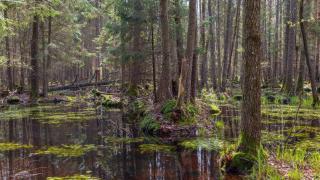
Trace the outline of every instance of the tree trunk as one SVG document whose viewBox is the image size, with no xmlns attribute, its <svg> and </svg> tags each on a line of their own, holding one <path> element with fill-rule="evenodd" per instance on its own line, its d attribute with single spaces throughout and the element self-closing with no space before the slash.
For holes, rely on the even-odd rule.
<svg viewBox="0 0 320 180">
<path fill-rule="evenodd" d="M 195 104 L 197 94 L 198 78 L 198 55 L 197 51 L 198 43 L 198 37 L 197 28 L 198 30 L 197 26 L 195 32 L 194 45 L 194 50 L 191 68 L 191 90 L 191 95 L 190 99 L 193 104 Z"/>
<path fill-rule="evenodd" d="M 301 51 L 300 55 L 299 70 L 297 83 L 296 92 L 297 96 L 298 95 L 303 92 L 304 83 L 305 69 L 305 64 L 306 62 L 305 57 L 305 53 L 302 48 Z"/>
<path fill-rule="evenodd" d="M 232 59 L 233 55 L 234 47 L 238 45 L 236 45 L 237 43 L 237 39 L 239 32 L 240 16 L 241 1 L 243 0 L 238 0 L 237 2 L 236 15 L 235 24 L 232 40 L 231 45 L 229 58 L 228 63 L 229 61 L 228 68 L 228 77 L 229 79 L 229 75 L 233 74 L 231 73 L 235 67 L 232 67 Z M 237 46 L 235 50 L 237 51 Z"/>
<path fill-rule="evenodd" d="M 228 73 L 228 63 L 230 52 L 230 40 L 232 32 L 231 33 L 232 27 L 232 3 L 233 5 L 232 0 L 229 0 L 228 3 L 226 18 L 227 18 L 226 23 L 226 30 L 224 44 L 224 52 L 223 65 L 222 82 L 222 86 L 221 86 L 223 91 L 225 90 L 227 81 Z"/>
<path fill-rule="evenodd" d="M 309 71 L 309 76 L 311 83 L 312 92 L 313 98 L 313 106 L 316 106 L 319 102 L 319 98 L 317 92 L 317 88 L 316 83 L 315 76 L 312 63 L 310 58 L 309 53 L 308 46 L 307 35 L 304 24 L 305 24 L 303 18 L 304 20 L 304 0 L 301 0 L 300 3 L 300 14 L 299 12 L 300 20 L 300 25 L 303 42 L 304 48 L 304 52 L 306 59 L 307 66 Z"/>
<path fill-rule="evenodd" d="M 39 93 L 39 64 L 38 66 L 39 60 L 39 49 L 38 45 L 39 41 L 39 19 L 38 15 L 34 15 L 33 19 L 32 28 L 31 50 L 31 64 L 30 81 L 31 85 L 30 100 L 32 103 L 36 103 Z M 37 1 L 36 5 L 41 2 Z"/>
<path fill-rule="evenodd" d="M 244 72 L 243 81 L 243 98 L 241 116 L 241 140 L 239 146 L 239 150 L 245 153 L 248 153 L 252 155 L 257 155 L 257 149 L 260 145 L 261 133 L 261 87 L 261 46 L 260 23 L 260 1 L 252 0 L 244 0 L 244 19 L 243 30 L 244 31 L 243 38 L 243 48 L 244 46 L 243 63 Z"/>
<path fill-rule="evenodd" d="M 214 17 L 212 13 L 212 0 L 208 0 L 208 13 L 210 20 L 209 31 L 210 45 L 210 49 L 211 67 L 211 80 L 213 89 L 217 89 L 217 85 L 216 64 L 216 60 L 217 60 L 215 55 L 216 51 L 216 43 L 214 33 L 215 23 L 213 20 Z"/>
<path fill-rule="evenodd" d="M 217 21 L 216 28 L 217 46 L 217 66 L 218 64 L 217 71 L 217 78 L 218 82 L 219 90 L 221 90 L 221 86 L 222 82 L 221 77 L 222 79 L 222 73 L 221 56 L 221 24 L 221 9 L 220 11 L 221 5 L 221 0 L 217 0 Z"/>
<path fill-rule="evenodd" d="M 193 58 L 194 48 L 194 42 L 196 30 L 196 0 L 190 0 L 189 5 L 189 22 L 188 26 L 187 45 L 185 57 L 184 59 L 183 57 L 181 71 L 179 81 L 179 90 L 177 102 L 177 109 L 181 109 L 182 105 L 190 100 L 190 97 L 188 97 L 188 92 L 187 92 L 189 88 L 187 86 L 191 85 L 191 63 Z"/>
<path fill-rule="evenodd" d="M 175 0 L 175 17 L 176 33 L 176 38 L 177 50 L 178 68 L 178 79 L 181 72 L 181 66 L 182 60 L 184 57 L 184 53 L 183 42 L 183 27 L 181 23 L 181 0 Z"/>
<path fill-rule="evenodd" d="M 287 35 L 286 44 L 287 50 L 286 48 L 285 68 L 285 72 L 284 90 L 287 94 L 291 95 L 294 93 L 293 82 L 293 65 L 295 57 L 296 39 L 296 34 L 294 26 L 290 25 L 296 23 L 296 17 L 297 9 L 296 0 L 289 0 L 287 3 L 287 14 L 289 21 L 286 22 L 286 29 Z"/>
<path fill-rule="evenodd" d="M 12 91 L 14 87 L 12 86 L 14 86 L 13 82 L 12 69 L 11 57 L 10 46 L 10 42 L 9 37 L 7 34 L 5 37 L 6 56 L 7 60 L 7 88 L 11 91 Z M 4 11 L 4 18 L 7 19 L 8 19 L 8 11 L 6 8 Z"/>
<path fill-rule="evenodd" d="M 162 47 L 162 55 L 163 59 L 162 66 L 162 71 L 158 93 L 158 99 L 160 102 L 164 102 L 172 97 L 171 80 L 170 64 L 169 43 L 169 32 L 168 11 L 168 0 L 160 0 L 160 15 L 161 27 Z"/>
<path fill-rule="evenodd" d="M 206 38 L 205 24 L 206 16 L 206 8 L 207 8 L 206 4 L 206 0 L 202 0 L 201 11 L 201 19 L 200 24 L 201 24 L 200 28 L 201 38 L 200 43 L 201 41 L 201 69 L 200 73 L 201 77 L 200 86 L 200 90 L 204 88 L 204 87 L 208 88 L 208 61 L 207 57 Z"/>
</svg>

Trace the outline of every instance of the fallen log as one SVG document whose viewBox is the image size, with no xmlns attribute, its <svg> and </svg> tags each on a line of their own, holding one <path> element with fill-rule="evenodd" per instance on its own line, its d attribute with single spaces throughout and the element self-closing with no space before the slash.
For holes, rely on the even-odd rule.
<svg viewBox="0 0 320 180">
<path fill-rule="evenodd" d="M 94 86 L 100 86 L 112 84 L 118 82 L 116 81 L 102 81 L 100 82 L 91 82 L 78 84 L 74 84 L 63 86 L 53 87 L 49 87 L 49 92 L 65 90 L 70 89 L 76 89 L 85 87 Z"/>
</svg>

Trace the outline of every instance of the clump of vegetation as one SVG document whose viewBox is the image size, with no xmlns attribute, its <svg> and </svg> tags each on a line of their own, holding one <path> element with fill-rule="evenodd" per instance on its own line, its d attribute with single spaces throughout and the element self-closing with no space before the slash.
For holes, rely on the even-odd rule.
<svg viewBox="0 0 320 180">
<path fill-rule="evenodd" d="M 6 143 L 0 143 L 0 152 L 11 151 L 21 149 L 29 149 L 33 147 L 32 145 L 25 145 L 16 143 L 12 143 L 8 142 Z"/>
<path fill-rule="evenodd" d="M 140 121 L 139 126 L 142 131 L 146 134 L 154 135 L 157 134 L 160 129 L 160 123 L 153 118 L 152 115 L 149 114 L 147 115 Z"/>
<path fill-rule="evenodd" d="M 58 157 L 78 157 L 82 156 L 91 151 L 97 150 L 95 149 L 97 148 L 93 145 L 80 145 L 76 144 L 74 145 L 63 145 L 60 147 L 53 146 L 48 148 L 44 150 L 39 150 L 34 154 L 43 155 L 54 155 Z"/>
<path fill-rule="evenodd" d="M 47 180 L 99 180 L 100 178 L 93 177 L 89 175 L 72 175 L 74 176 L 59 177 L 48 177 Z"/>
<path fill-rule="evenodd" d="M 179 145 L 187 149 L 192 150 L 197 150 L 198 148 L 203 149 L 209 151 L 216 151 L 220 150 L 222 146 L 222 142 L 216 138 L 196 138 L 198 139 L 187 140 L 180 142 Z"/>
<path fill-rule="evenodd" d="M 303 173 L 298 170 L 300 169 L 295 168 L 295 169 L 288 172 L 288 178 L 291 180 L 300 180 L 304 178 L 304 177 Z"/>
<path fill-rule="evenodd" d="M 166 101 L 162 107 L 161 112 L 162 114 L 167 115 L 171 114 L 174 110 L 175 107 L 177 103 L 178 102 L 174 99 L 170 99 L 172 100 L 168 100 L 167 103 Z"/>
<path fill-rule="evenodd" d="M 102 102 L 102 105 L 106 108 L 113 108 L 118 109 L 122 108 L 122 101 L 121 103 L 120 99 L 115 99 L 108 98 L 106 99 Z"/>
<path fill-rule="evenodd" d="M 159 144 L 143 144 L 139 146 L 140 152 L 143 153 L 148 153 L 159 152 L 163 152 L 168 153 L 173 152 L 175 151 L 175 147 L 174 146 Z"/>
<path fill-rule="evenodd" d="M 210 113 L 213 115 L 219 115 L 221 112 L 220 108 L 216 105 L 214 104 L 210 104 Z"/>
<path fill-rule="evenodd" d="M 232 154 L 232 156 L 228 158 L 225 165 L 226 169 L 226 172 L 232 174 L 237 174 L 244 175 L 252 173 L 253 168 L 256 163 L 257 163 L 257 159 L 253 156 L 247 153 L 240 152 L 236 152 Z"/>
<path fill-rule="evenodd" d="M 147 109 L 145 104 L 142 100 L 138 99 L 134 100 L 133 102 L 129 103 L 129 113 L 130 117 L 134 118 L 138 118 L 139 119 L 140 117 L 144 117 L 146 113 L 146 109 Z"/>
</svg>

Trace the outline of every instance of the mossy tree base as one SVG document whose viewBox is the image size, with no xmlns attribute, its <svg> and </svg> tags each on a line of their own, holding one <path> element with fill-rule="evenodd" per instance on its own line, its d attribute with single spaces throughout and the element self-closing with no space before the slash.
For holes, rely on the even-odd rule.
<svg viewBox="0 0 320 180">
<path fill-rule="evenodd" d="M 232 157 L 232 158 L 227 161 L 226 160 L 226 164 L 225 169 L 227 174 L 246 175 L 251 173 L 254 165 L 256 163 L 256 159 L 251 154 L 240 152 L 236 152 Z"/>
</svg>

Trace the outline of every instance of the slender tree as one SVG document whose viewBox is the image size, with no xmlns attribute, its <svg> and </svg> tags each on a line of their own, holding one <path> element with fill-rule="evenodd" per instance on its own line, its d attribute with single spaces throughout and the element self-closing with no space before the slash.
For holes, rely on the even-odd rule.
<svg viewBox="0 0 320 180">
<path fill-rule="evenodd" d="M 224 43 L 224 52 L 223 65 L 222 82 L 222 90 L 225 90 L 227 81 L 228 73 L 228 62 L 230 54 L 230 47 L 232 32 L 232 7 L 233 3 L 232 0 L 229 0 L 228 2 L 226 18 L 226 29 Z"/>
<path fill-rule="evenodd" d="M 35 103 L 37 100 L 39 93 L 39 46 L 38 48 L 39 40 L 39 18 L 38 14 L 35 14 L 33 18 L 32 27 L 31 49 L 31 67 L 30 78 L 31 86 L 30 99 L 32 103 Z M 35 5 L 37 6 L 40 2 L 41 1 L 36 1 Z"/>
</svg>

